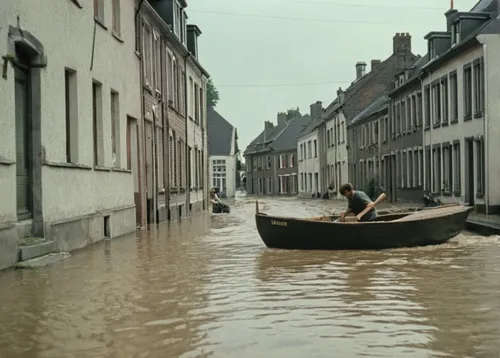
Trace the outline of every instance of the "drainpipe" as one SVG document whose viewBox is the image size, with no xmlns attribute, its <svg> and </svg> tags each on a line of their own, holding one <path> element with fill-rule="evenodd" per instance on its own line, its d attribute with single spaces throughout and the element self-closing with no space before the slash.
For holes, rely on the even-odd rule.
<svg viewBox="0 0 500 358">
<path fill-rule="evenodd" d="M 433 103 L 432 98 L 432 89 L 433 88 L 429 87 L 429 99 L 430 103 L 429 124 L 429 134 L 430 162 L 426 165 L 424 164 L 423 167 L 427 167 L 430 166 L 431 172 L 430 178 L 433 180 L 433 174 L 434 169 L 433 160 L 432 141 L 433 123 L 432 119 L 433 107 L 431 104 Z M 424 117 L 422 134 L 423 142 L 422 140 L 423 146 L 423 152 L 424 154 L 423 163 L 425 163 L 425 159 L 426 155 L 424 137 L 425 139 L 425 119 Z M 422 103 L 424 104 L 425 98 L 425 90 L 423 82 L 423 76 L 420 77 L 422 92 L 423 99 Z M 432 72 L 427 70 L 422 71 L 427 74 L 430 79 L 429 84 L 433 83 L 432 82 Z M 427 183 L 429 192 L 432 193 L 432 183 Z M 425 113 L 425 107 L 423 104 L 422 113 Z M 424 175 L 424 184 L 426 180 L 426 175 Z"/>
<path fill-rule="evenodd" d="M 188 134 L 188 123 L 189 119 L 188 112 L 188 99 L 187 64 L 188 59 L 191 57 L 191 53 L 189 52 L 184 58 L 184 67 L 185 71 L 184 80 L 184 91 L 185 123 L 185 131 L 186 135 L 185 140 L 185 154 L 186 162 L 185 160 L 186 176 L 185 175 L 186 182 L 186 186 L 185 190 L 186 196 L 185 200 L 186 208 L 186 216 L 190 216 L 191 214 L 189 207 L 190 207 L 190 202 L 191 186 L 189 183 L 191 179 L 190 164 L 191 159 L 189 155 Z"/>
<path fill-rule="evenodd" d="M 488 97 L 488 76 L 483 75 L 484 87 L 483 105 L 484 109 L 483 127 L 484 143 L 484 150 L 485 162 L 483 164 L 486 169 L 488 166 L 486 163 L 489 163 L 489 157 L 490 151 L 487 149 L 489 144 L 489 133 L 488 129 L 489 121 L 489 115 L 488 106 L 485 105 Z M 484 199 L 486 214 L 489 215 L 489 204 L 490 200 L 489 195 L 489 175 L 485 169 L 485 176 L 484 180 L 485 184 L 484 192 L 485 196 Z M 477 37 L 478 42 L 482 44 L 483 48 L 483 74 L 486 73 L 485 69 L 487 68 L 488 58 L 487 53 L 487 43 L 481 41 L 481 36 Z"/>
</svg>

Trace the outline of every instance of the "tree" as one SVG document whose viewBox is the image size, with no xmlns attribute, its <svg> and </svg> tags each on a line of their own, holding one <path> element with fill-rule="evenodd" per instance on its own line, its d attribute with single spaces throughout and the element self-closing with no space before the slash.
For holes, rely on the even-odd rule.
<svg viewBox="0 0 500 358">
<path fill-rule="evenodd" d="M 294 118 L 300 117 L 302 116 L 300 112 L 299 107 L 295 107 L 297 108 L 292 108 L 288 109 L 286 113 L 287 117 L 287 120 L 290 120 Z"/>
<path fill-rule="evenodd" d="M 219 93 L 214 84 L 213 83 L 212 79 L 210 78 L 207 83 L 207 104 L 213 107 L 215 107 L 217 104 L 219 100 Z"/>
</svg>

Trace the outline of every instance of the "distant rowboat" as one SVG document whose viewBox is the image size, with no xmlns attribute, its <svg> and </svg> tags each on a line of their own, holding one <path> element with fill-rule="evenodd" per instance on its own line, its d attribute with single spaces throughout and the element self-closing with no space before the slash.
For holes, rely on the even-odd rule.
<svg viewBox="0 0 500 358">
<path fill-rule="evenodd" d="M 373 222 L 348 222 L 344 223 L 334 222 L 340 216 L 329 216 L 305 219 L 267 215 L 259 211 L 258 203 L 256 200 L 256 212 L 255 216 L 257 229 L 263 241 L 267 247 L 285 249 L 320 250 L 371 250 L 421 246 L 441 244 L 460 234 L 470 213 L 474 208 L 461 205 L 444 206 L 412 212 L 379 215 Z"/>
</svg>

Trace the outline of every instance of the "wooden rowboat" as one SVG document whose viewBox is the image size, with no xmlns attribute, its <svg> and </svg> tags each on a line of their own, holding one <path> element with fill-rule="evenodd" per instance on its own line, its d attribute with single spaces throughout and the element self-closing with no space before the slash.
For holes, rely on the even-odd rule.
<svg viewBox="0 0 500 358">
<path fill-rule="evenodd" d="M 328 216 L 305 219 L 268 215 L 259 211 L 258 201 L 256 201 L 256 212 L 255 216 L 257 229 L 263 241 L 267 247 L 285 249 L 320 250 L 371 250 L 432 245 L 438 245 L 446 242 L 460 233 L 464 227 L 468 216 L 474 208 L 461 205 L 446 206 L 411 212 L 380 215 L 372 222 L 350 222 L 342 223 L 334 222 L 339 216 Z"/>
</svg>

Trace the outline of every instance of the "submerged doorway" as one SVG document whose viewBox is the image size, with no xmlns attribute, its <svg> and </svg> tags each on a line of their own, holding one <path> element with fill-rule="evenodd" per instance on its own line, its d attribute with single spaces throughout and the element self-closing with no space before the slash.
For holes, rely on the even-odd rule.
<svg viewBox="0 0 500 358">
<path fill-rule="evenodd" d="M 16 182 L 17 216 L 18 220 L 24 220 L 32 218 L 33 212 L 32 177 L 32 129 L 31 106 L 30 75 L 30 67 L 29 69 L 30 58 L 28 54 L 20 48 L 16 48 L 16 55 L 18 62 L 15 69 L 15 127 L 16 149 Z"/>
</svg>

